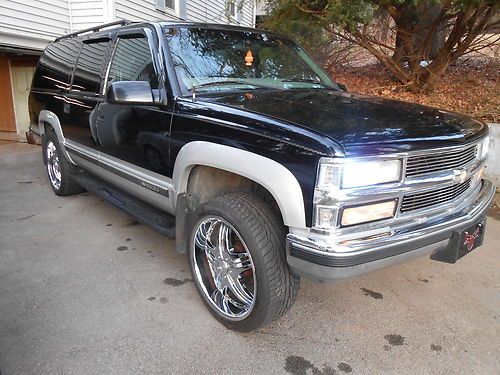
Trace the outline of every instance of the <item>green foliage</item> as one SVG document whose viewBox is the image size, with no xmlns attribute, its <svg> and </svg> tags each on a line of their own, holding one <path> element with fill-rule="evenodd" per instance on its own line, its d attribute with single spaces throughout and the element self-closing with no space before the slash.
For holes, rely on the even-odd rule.
<svg viewBox="0 0 500 375">
<path fill-rule="evenodd" d="M 265 27 L 276 32 L 286 35 L 296 40 L 313 54 L 316 58 L 321 59 L 329 52 L 325 52 L 332 48 L 331 44 L 332 40 L 330 31 L 332 27 L 349 28 L 354 28 L 359 24 L 366 24 L 372 20 L 378 7 L 370 1 L 364 0 L 272 0 L 267 3 L 270 15 L 265 22 Z"/>
<path fill-rule="evenodd" d="M 315 17 L 311 13 L 304 12 L 297 7 L 293 5 L 291 1 L 286 0 L 280 6 L 274 7 L 271 13 L 271 17 L 266 20 L 265 27 L 274 31 L 288 36 L 297 41 L 311 51 L 313 51 L 330 42 L 330 36 L 325 31 L 325 26 L 323 21 Z"/>
<path fill-rule="evenodd" d="M 340 27 L 354 28 L 358 24 L 366 24 L 372 20 L 378 7 L 372 1 L 358 0 L 338 0 L 329 2 L 329 6 L 326 10 L 324 19 L 326 23 L 332 23 Z"/>
<path fill-rule="evenodd" d="M 281 23 L 299 23 L 301 28 L 297 27 L 289 31 L 297 31 L 301 32 L 305 30 L 309 31 L 309 27 L 315 29 L 319 27 L 325 28 L 333 24 L 340 27 L 353 26 L 359 23 L 366 23 L 372 20 L 377 8 L 376 1 L 360 0 L 273 0 L 268 3 L 270 11 L 269 27 L 288 28 Z"/>
</svg>

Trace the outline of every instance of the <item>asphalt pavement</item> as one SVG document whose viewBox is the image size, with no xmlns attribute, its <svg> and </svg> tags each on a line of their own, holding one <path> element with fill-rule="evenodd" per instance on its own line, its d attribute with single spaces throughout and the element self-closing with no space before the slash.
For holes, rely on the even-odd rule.
<svg viewBox="0 0 500 375">
<path fill-rule="evenodd" d="M 213 319 L 202 303 L 191 280 L 186 257 L 175 252 L 174 242 L 138 223 L 116 208 L 89 193 L 68 197 L 56 197 L 51 191 L 37 146 L 7 143 L 0 145 L 0 371 L 2 375 L 21 374 L 338 374 L 500 374 L 500 209 L 490 209 L 485 244 L 453 265 L 436 262 L 425 258 L 337 284 L 318 284 L 304 279 L 296 304 L 286 316 L 274 324 L 256 332 L 243 334 L 230 331 Z"/>
</svg>

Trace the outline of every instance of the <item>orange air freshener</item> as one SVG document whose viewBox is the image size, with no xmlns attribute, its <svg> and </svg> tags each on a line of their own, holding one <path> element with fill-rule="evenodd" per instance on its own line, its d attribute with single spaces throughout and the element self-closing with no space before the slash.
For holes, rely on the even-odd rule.
<svg viewBox="0 0 500 375">
<path fill-rule="evenodd" d="M 245 65 L 247 66 L 251 66 L 253 62 L 254 58 L 250 49 L 249 49 L 247 53 L 246 52 L 245 61 Z"/>
</svg>

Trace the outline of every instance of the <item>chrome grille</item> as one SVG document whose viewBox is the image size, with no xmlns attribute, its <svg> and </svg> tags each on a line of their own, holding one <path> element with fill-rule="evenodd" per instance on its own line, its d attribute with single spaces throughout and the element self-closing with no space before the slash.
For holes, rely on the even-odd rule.
<svg viewBox="0 0 500 375">
<path fill-rule="evenodd" d="M 457 150 L 442 152 L 435 154 L 412 156 L 408 158 L 406 169 L 406 177 L 412 177 L 429 173 L 460 168 L 475 159 L 477 148 L 477 144 L 466 148 Z"/>
<path fill-rule="evenodd" d="M 401 208 L 400 207 L 401 212 L 407 212 L 432 206 L 451 201 L 458 197 L 470 187 L 471 181 L 470 179 L 460 184 L 457 184 L 447 187 L 410 195 L 405 195 L 403 198 Z"/>
</svg>

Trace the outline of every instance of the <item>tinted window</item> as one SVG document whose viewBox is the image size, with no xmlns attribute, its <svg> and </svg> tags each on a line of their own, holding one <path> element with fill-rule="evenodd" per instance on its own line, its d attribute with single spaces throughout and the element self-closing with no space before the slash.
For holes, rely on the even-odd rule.
<svg viewBox="0 0 500 375">
<path fill-rule="evenodd" d="M 155 72 L 148 43 L 146 38 L 133 38 L 129 39 L 119 39 L 114 54 L 110 69 L 108 80 L 108 84 L 118 81 L 148 81 L 153 89 L 158 89 L 158 79 Z"/>
<path fill-rule="evenodd" d="M 72 90 L 89 92 L 94 93 L 98 93 L 100 88 L 101 78 L 103 76 L 102 71 L 106 57 L 107 48 L 109 43 L 107 41 L 95 43 L 83 44 L 82 50 L 78 59 L 73 79 Z"/>
<path fill-rule="evenodd" d="M 59 91 L 67 89 L 70 82 L 70 77 L 82 43 L 73 39 L 68 39 L 49 45 L 45 50 L 39 61 L 33 82 L 33 88 L 55 90 Z"/>
</svg>

